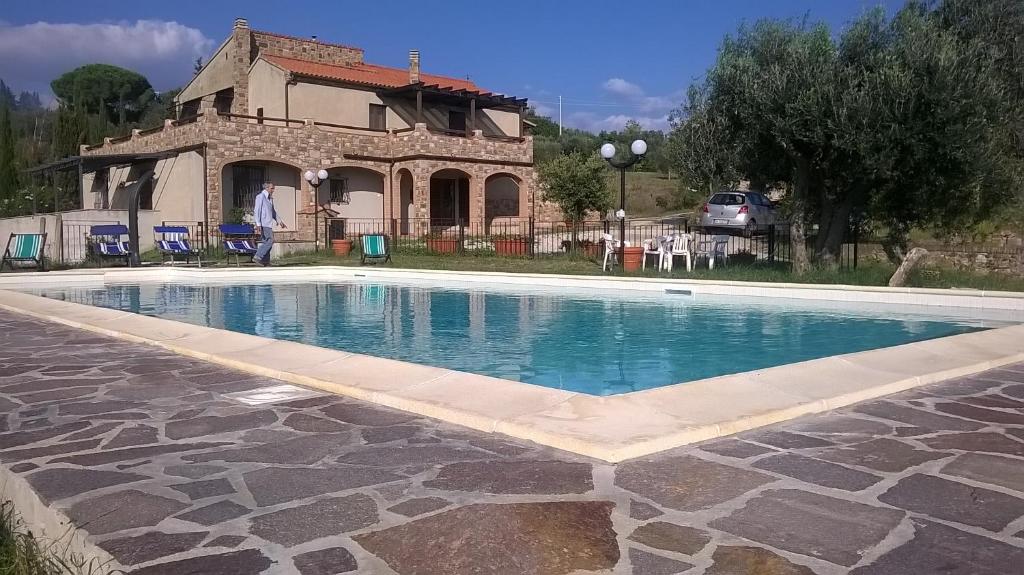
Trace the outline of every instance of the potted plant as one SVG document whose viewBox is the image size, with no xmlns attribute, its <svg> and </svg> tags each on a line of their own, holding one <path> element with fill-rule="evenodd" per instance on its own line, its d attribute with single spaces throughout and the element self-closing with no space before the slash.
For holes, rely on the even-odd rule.
<svg viewBox="0 0 1024 575">
<path fill-rule="evenodd" d="M 348 256 L 352 250 L 353 242 L 351 239 L 344 238 L 340 239 L 331 239 L 331 246 L 333 251 L 336 256 Z"/>
<path fill-rule="evenodd" d="M 514 234 L 499 234 L 492 236 L 495 251 L 497 255 L 514 256 L 524 256 L 529 254 L 529 238 L 525 236 Z"/>
<path fill-rule="evenodd" d="M 644 246 L 626 246 L 623 250 L 623 270 L 626 272 L 634 272 L 640 270 L 642 266 L 644 254 Z"/>
<path fill-rule="evenodd" d="M 458 239 L 444 235 L 441 231 L 434 231 L 428 233 L 423 236 L 427 249 L 433 252 L 443 254 L 451 254 L 457 252 L 458 244 Z"/>
</svg>

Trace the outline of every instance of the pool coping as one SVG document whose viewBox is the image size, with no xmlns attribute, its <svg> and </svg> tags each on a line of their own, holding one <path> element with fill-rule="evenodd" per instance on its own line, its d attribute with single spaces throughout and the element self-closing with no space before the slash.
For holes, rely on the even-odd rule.
<svg viewBox="0 0 1024 575">
<path fill-rule="evenodd" d="M 0 289 L 0 308 L 126 340 L 153 345 L 181 354 L 256 374 L 351 397 L 488 432 L 506 434 L 612 463 L 823 411 L 1024 360 L 1024 324 L 836 356 L 612 396 L 595 396 L 440 368 L 362 355 L 51 299 Z M 9 275 L 0 278 L 0 287 L 124 281 L 239 280 L 240 272 L 254 280 L 286 279 L 335 280 L 354 278 L 421 279 L 655 291 L 667 289 L 694 289 L 704 293 L 927 305 L 1024 311 L 1024 293 L 871 288 L 832 286 L 619 278 L 330 267 L 293 269 L 217 269 L 147 268 L 131 270 L 92 270 Z"/>
</svg>

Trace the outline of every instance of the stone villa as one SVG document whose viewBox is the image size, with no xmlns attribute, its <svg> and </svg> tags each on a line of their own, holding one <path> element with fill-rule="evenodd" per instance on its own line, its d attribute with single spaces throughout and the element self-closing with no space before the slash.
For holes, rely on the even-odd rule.
<svg viewBox="0 0 1024 575">
<path fill-rule="evenodd" d="M 251 206 L 264 180 L 276 183 L 275 203 L 289 229 L 280 239 L 307 243 L 314 235 L 314 213 L 376 223 L 392 234 L 417 234 L 462 220 L 467 226 L 529 218 L 534 212 L 535 177 L 531 136 L 526 132 L 526 100 L 488 92 L 471 81 L 421 73 L 418 51 L 410 51 L 407 70 L 368 64 L 359 48 L 253 30 L 245 19 L 237 19 L 231 34 L 176 99 L 176 120 L 166 120 L 165 125 L 82 148 L 82 205 L 84 209 L 119 210 L 128 206 L 124 186 L 149 169 L 156 171 L 153 183 L 142 190 L 140 208 L 159 213 L 158 220 L 174 222 L 205 222 L 210 230 L 220 223 L 239 219 Z M 315 193 L 301 174 L 326 168 L 331 177 Z"/>
</svg>

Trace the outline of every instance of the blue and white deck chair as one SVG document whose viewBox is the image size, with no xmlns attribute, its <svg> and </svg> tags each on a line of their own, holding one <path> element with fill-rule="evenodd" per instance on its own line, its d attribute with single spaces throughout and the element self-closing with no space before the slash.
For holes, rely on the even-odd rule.
<svg viewBox="0 0 1024 575">
<path fill-rule="evenodd" d="M 40 271 L 45 271 L 45 264 L 43 256 L 46 238 L 46 233 L 28 234 L 21 234 L 11 233 L 0 263 L 0 272 L 8 264 L 13 272 L 16 262 L 19 267 L 29 267 L 25 264 L 32 265 Z"/>
<path fill-rule="evenodd" d="M 253 226 L 249 224 L 220 224 L 219 229 L 223 237 L 223 248 L 226 256 L 234 256 L 236 265 L 240 266 L 239 256 L 246 256 L 251 259 L 257 252 L 257 248 L 255 240 L 255 232 Z"/>
<path fill-rule="evenodd" d="M 157 249 L 163 256 L 165 262 L 172 264 L 179 258 L 183 258 L 186 264 L 190 263 L 191 258 L 195 258 L 199 267 L 202 265 L 199 251 L 191 246 L 188 236 L 188 228 L 184 226 L 154 226 L 155 241 Z"/>
<path fill-rule="evenodd" d="M 91 255 L 99 259 L 124 259 L 126 265 L 130 266 L 132 251 L 130 244 L 126 239 L 129 234 L 128 227 L 120 224 L 91 225 L 87 241 Z"/>
<path fill-rule="evenodd" d="M 377 260 L 383 260 L 384 263 L 391 261 L 391 256 L 387 236 L 380 234 L 368 234 L 361 237 L 362 254 L 361 257 L 361 265 L 364 265 L 368 259 Z"/>
</svg>

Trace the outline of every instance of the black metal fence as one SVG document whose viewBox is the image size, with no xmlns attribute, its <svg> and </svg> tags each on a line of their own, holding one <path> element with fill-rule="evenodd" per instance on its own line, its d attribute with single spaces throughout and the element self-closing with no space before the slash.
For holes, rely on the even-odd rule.
<svg viewBox="0 0 1024 575">
<path fill-rule="evenodd" d="M 487 222 L 468 222 L 464 220 L 419 219 L 382 219 L 330 218 L 325 221 L 324 237 L 330 240 L 345 239 L 356 240 L 365 234 L 383 234 L 389 236 L 394 251 L 473 255 L 492 254 L 525 257 L 542 257 L 569 254 L 602 257 L 606 238 L 618 241 L 620 233 L 619 222 L 587 221 L 572 224 L 561 221 L 545 221 L 528 218 L 502 218 Z M 625 238 L 629 245 L 642 246 L 645 241 L 680 234 L 689 234 L 693 242 L 691 251 L 698 252 L 710 245 L 716 237 L 725 238 L 725 259 L 729 262 L 787 264 L 791 261 L 792 248 L 788 226 L 764 226 L 748 237 L 742 234 L 694 228 L 684 219 L 626 221 Z"/>
<path fill-rule="evenodd" d="M 188 238 L 192 247 L 206 253 L 211 248 L 209 233 L 205 222 L 189 221 L 162 221 L 161 226 L 176 226 L 188 228 Z M 145 230 L 140 230 L 140 243 L 143 243 L 142 252 L 153 247 L 147 245 L 147 231 Z M 152 230 L 147 230 L 151 234 Z M 154 240 L 161 238 L 152 238 Z"/>
<path fill-rule="evenodd" d="M 63 221 L 61 226 L 62 230 L 62 243 L 60 257 L 61 263 L 75 263 L 85 261 L 90 256 L 88 238 L 92 225 L 113 225 L 120 224 L 120 221 L 108 221 Z"/>
<path fill-rule="evenodd" d="M 89 248 L 89 238 L 92 225 L 116 225 L 124 223 L 119 220 L 89 221 L 74 220 L 61 222 L 62 242 L 60 257 L 61 263 L 76 263 L 84 261 L 90 257 Z M 186 221 L 161 221 L 162 226 L 181 226 L 188 229 L 188 236 L 192 246 L 206 254 L 211 247 L 206 222 Z M 155 248 L 155 242 L 157 238 L 152 229 L 141 228 L 139 232 L 140 251 L 144 253 Z"/>
</svg>

